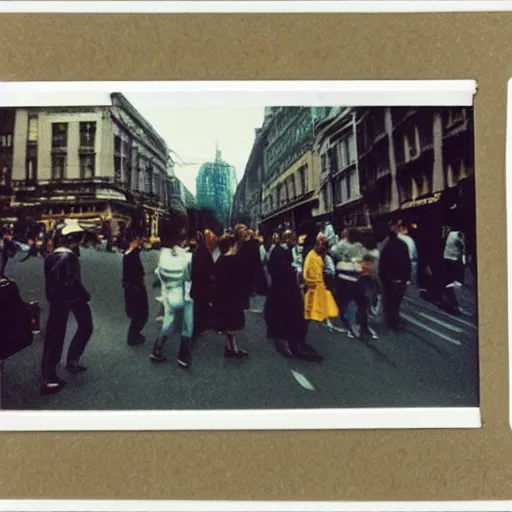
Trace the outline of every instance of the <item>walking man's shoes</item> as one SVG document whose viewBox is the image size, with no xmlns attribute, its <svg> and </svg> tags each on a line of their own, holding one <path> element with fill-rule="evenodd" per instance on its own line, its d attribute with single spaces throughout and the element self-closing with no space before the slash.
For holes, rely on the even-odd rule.
<svg viewBox="0 0 512 512">
<path fill-rule="evenodd" d="M 138 337 L 132 340 L 130 340 L 127 342 L 129 346 L 134 346 L 142 344 L 144 344 L 146 340 L 144 336 L 143 335 L 139 335 Z"/>
<path fill-rule="evenodd" d="M 177 357 L 177 361 L 179 366 L 183 368 L 188 368 L 191 363 L 191 347 L 190 349 L 191 341 L 189 338 L 182 337 L 180 344 L 180 348 Z"/>
<path fill-rule="evenodd" d="M 285 357 L 290 359 L 294 358 L 294 354 L 291 352 L 289 344 L 287 341 L 278 339 L 274 339 L 274 345 L 277 352 L 281 355 Z"/>
<path fill-rule="evenodd" d="M 49 395 L 58 393 L 61 389 L 65 386 L 66 382 L 60 378 L 56 378 L 49 381 L 45 381 L 40 389 L 42 395 Z"/>
<path fill-rule="evenodd" d="M 74 363 L 69 362 L 71 363 L 67 363 L 66 367 L 65 367 L 68 372 L 72 374 L 76 374 L 81 373 L 87 370 L 87 367 L 83 366 L 78 363 Z"/>
</svg>

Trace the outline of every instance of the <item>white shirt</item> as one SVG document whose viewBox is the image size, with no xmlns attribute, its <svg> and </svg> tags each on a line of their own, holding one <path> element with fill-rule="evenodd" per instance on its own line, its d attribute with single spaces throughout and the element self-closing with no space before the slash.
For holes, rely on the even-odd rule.
<svg viewBox="0 0 512 512">
<path fill-rule="evenodd" d="M 409 254 L 411 261 L 417 261 L 418 257 L 417 249 L 416 244 L 413 238 L 408 235 L 400 233 L 399 235 L 398 233 L 398 238 L 405 242 L 407 245 L 409 250 Z"/>
</svg>

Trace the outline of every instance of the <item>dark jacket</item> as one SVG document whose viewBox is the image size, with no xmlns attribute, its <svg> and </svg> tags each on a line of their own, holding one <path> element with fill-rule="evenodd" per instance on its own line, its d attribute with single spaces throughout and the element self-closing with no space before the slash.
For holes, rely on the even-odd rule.
<svg viewBox="0 0 512 512">
<path fill-rule="evenodd" d="M 388 283 L 392 281 L 397 281 L 408 282 L 411 278 L 411 263 L 408 246 L 393 233 L 388 239 L 382 249 L 379 261 L 379 277 L 383 283 Z"/>
<path fill-rule="evenodd" d="M 50 302 L 88 302 L 90 299 L 90 295 L 84 286 L 81 280 L 80 264 L 79 257 L 71 250 L 64 248 L 59 248 L 45 258 L 44 266 L 46 298 Z"/>
<path fill-rule="evenodd" d="M 144 287 L 144 268 L 141 261 L 140 254 L 140 249 L 136 248 L 124 254 L 123 259 L 123 270 L 122 283 L 124 288 L 137 287 Z"/>
<path fill-rule="evenodd" d="M 192 282 L 190 296 L 195 301 L 199 301 L 212 302 L 214 297 L 215 273 L 215 266 L 212 255 L 208 249 L 204 244 L 200 244 L 195 251 L 192 257 L 192 261 L 191 278 Z"/>
</svg>

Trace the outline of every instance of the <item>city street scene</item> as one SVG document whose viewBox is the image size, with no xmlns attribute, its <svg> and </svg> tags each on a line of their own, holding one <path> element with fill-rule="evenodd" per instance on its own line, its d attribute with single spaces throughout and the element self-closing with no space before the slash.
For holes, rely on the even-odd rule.
<svg viewBox="0 0 512 512">
<path fill-rule="evenodd" d="M 1 410 L 195 410 L 418 407 L 479 407 L 477 272 L 473 108 L 445 107 L 138 107 L 129 94 L 111 93 L 109 106 L 0 108 L 0 316 Z"/>
</svg>

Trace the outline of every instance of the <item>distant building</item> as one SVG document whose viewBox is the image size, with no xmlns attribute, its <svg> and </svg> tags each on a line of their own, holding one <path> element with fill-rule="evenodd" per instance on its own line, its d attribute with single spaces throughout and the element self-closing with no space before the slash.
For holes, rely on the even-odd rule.
<svg viewBox="0 0 512 512">
<path fill-rule="evenodd" d="M 265 133 L 265 128 L 258 128 L 256 131 L 256 137 L 242 179 L 238 185 L 233 200 L 231 223 L 234 225 L 238 223 L 244 223 L 252 229 L 257 231 L 262 218 L 262 188 L 264 169 L 264 146 L 266 142 Z"/>
<path fill-rule="evenodd" d="M 196 179 L 196 204 L 198 208 L 207 208 L 211 210 L 215 213 L 216 217 L 224 226 L 228 226 L 230 222 L 231 207 L 237 184 L 235 168 L 226 162 L 221 157 L 221 152 L 217 148 L 215 161 L 202 164 Z"/>
<path fill-rule="evenodd" d="M 12 196 L 10 213 L 15 216 L 21 212 L 50 224 L 65 217 L 74 217 L 90 227 L 108 226 L 115 233 L 121 223 L 129 222 L 134 211 L 142 209 L 150 234 L 157 235 L 159 218 L 164 215 L 168 204 L 167 170 L 169 150 L 167 145 L 150 124 L 128 101 L 122 94 L 114 93 L 111 97 L 112 105 L 107 106 L 15 108 L 14 117 L 10 109 L 0 109 L 0 130 L 10 137 L 9 156 L 0 152 L 2 181 L 11 186 Z"/>
<path fill-rule="evenodd" d="M 318 155 L 314 153 L 315 129 L 315 122 L 329 114 L 330 108 L 326 107 L 268 107 L 265 111 L 264 125 L 266 132 L 266 141 L 264 149 L 264 173 L 262 187 L 262 218 L 260 228 L 267 236 L 282 223 L 289 222 L 295 230 L 305 223 L 313 220 L 313 209 L 318 208 L 321 181 Z"/>
</svg>

